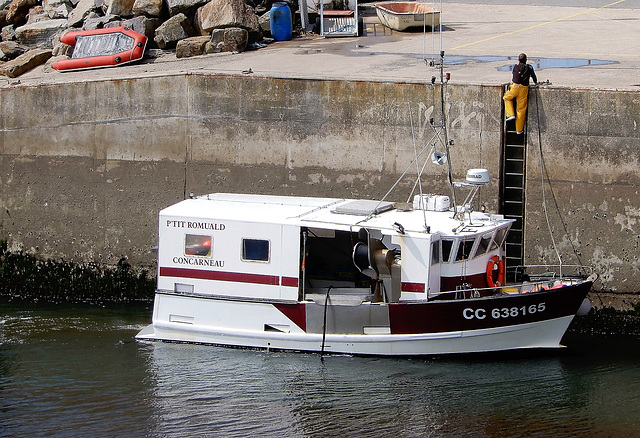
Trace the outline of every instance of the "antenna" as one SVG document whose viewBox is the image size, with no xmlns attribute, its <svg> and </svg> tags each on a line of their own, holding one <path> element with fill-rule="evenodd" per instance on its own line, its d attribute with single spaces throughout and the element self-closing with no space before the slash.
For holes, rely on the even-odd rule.
<svg viewBox="0 0 640 438">
<path fill-rule="evenodd" d="M 451 200 L 455 212 L 456 204 L 455 189 L 453 180 L 449 146 L 453 144 L 453 140 L 449 140 L 447 126 L 445 108 L 445 100 L 444 89 L 450 78 L 450 73 L 444 74 L 444 58 L 445 54 L 444 50 L 440 50 L 440 57 L 439 65 L 440 73 L 440 81 L 441 107 L 441 124 L 444 134 L 444 142 L 446 157 L 446 162 L 448 166 L 448 177 L 451 190 Z"/>
<path fill-rule="evenodd" d="M 455 186 L 453 181 L 451 160 L 449 147 L 455 143 L 448 138 L 445 108 L 445 100 L 444 89 L 451 77 L 449 73 L 444 74 L 444 50 L 440 50 L 440 57 L 439 61 L 429 61 L 424 57 L 425 64 L 431 66 L 438 65 L 440 69 L 440 80 L 438 84 L 436 81 L 437 77 L 433 76 L 428 86 L 433 87 L 440 85 L 441 109 L 441 121 L 439 125 L 435 125 L 432 117 L 429 122 L 435 133 L 430 140 L 419 152 L 415 145 L 415 135 L 413 132 L 413 122 L 411 118 L 412 132 L 414 143 L 414 158 L 390 189 L 386 193 L 379 202 L 380 205 L 398 185 L 411 168 L 415 163 L 418 174 L 416 185 L 420 186 L 419 190 L 422 192 L 420 177 L 421 173 L 418 164 L 418 160 L 430 145 L 435 149 L 435 142 L 438 140 L 444 143 L 445 152 L 434 151 L 430 156 L 432 163 L 439 165 L 448 164 L 448 178 L 451 189 L 451 195 L 450 199 L 453 205 L 453 211 L 456 212 L 456 207 Z M 358 223 L 364 222 L 368 220 L 374 215 L 373 210 L 367 217 Z M 440 19 L 439 29 L 441 36 L 442 28 L 442 22 Z M 425 229 L 429 229 L 428 228 L 425 216 Z M 442 130 L 444 139 L 439 136 Z M 411 110 L 409 104 L 409 111 L 411 117 Z"/>
</svg>

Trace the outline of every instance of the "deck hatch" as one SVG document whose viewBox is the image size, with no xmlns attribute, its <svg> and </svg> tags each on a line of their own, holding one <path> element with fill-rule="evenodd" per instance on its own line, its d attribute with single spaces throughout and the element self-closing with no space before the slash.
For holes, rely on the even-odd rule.
<svg viewBox="0 0 640 438">
<path fill-rule="evenodd" d="M 390 202 L 385 202 L 366 200 L 355 200 L 336 207 L 333 212 L 341 214 L 366 215 L 373 214 L 378 214 L 390 210 L 394 207 L 394 203 Z"/>
</svg>

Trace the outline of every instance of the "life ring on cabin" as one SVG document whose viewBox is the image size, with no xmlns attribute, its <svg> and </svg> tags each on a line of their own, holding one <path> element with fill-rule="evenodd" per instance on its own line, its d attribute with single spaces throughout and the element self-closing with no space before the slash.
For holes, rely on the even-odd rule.
<svg viewBox="0 0 640 438">
<path fill-rule="evenodd" d="M 494 288 L 502 286 L 504 284 L 505 274 L 505 263 L 504 259 L 500 259 L 496 254 L 489 259 L 486 270 L 486 278 L 488 287 Z M 493 272 L 497 269 L 498 275 L 495 281 Z"/>
</svg>

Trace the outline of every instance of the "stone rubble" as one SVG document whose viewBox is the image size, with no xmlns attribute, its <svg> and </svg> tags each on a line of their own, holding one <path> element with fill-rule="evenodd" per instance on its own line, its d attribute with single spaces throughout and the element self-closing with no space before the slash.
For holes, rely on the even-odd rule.
<svg viewBox="0 0 640 438">
<path fill-rule="evenodd" d="M 0 74 L 11 78 L 15 78 L 20 75 L 33 68 L 46 62 L 52 55 L 51 50 L 39 48 L 35 48 L 28 51 L 11 60 L 0 65 Z"/>
<path fill-rule="evenodd" d="M 251 0 L 0 0 L 0 74 L 13 78 L 46 62 L 46 71 L 56 71 L 49 68 L 56 60 L 69 58 L 73 48 L 60 42 L 60 37 L 69 31 L 86 30 L 124 26 L 148 37 L 147 50 L 175 50 L 176 58 L 181 58 L 221 52 L 243 52 L 250 44 L 262 42 L 265 26 L 261 24 L 275 0 L 265 0 L 256 7 Z M 287 0 L 291 11 L 297 11 L 297 0 Z"/>
</svg>

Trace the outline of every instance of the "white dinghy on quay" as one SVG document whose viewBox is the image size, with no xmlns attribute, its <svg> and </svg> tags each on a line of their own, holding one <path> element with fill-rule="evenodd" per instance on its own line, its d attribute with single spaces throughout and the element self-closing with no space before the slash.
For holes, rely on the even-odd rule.
<svg viewBox="0 0 640 438">
<path fill-rule="evenodd" d="M 498 215 L 472 211 L 473 195 L 490 179 L 485 169 L 471 169 L 464 182 L 451 185 L 470 192 L 462 205 L 456 206 L 454 188 L 451 196 L 416 194 L 411 206 L 382 201 L 217 193 L 186 199 L 159 212 L 158 283 L 151 324 L 136 335 L 139 340 L 179 341 L 238 347 L 368 355 L 417 356 L 560 347 L 561 339 L 575 315 L 589 309 L 587 297 L 595 277 L 552 277 L 505 285 L 505 240 L 513 221 Z M 443 135 L 447 154 L 430 154 L 435 162 L 446 162 L 449 140 Z M 443 110 L 441 129 L 446 127 Z M 441 71 L 441 89 L 445 85 Z"/>
</svg>

